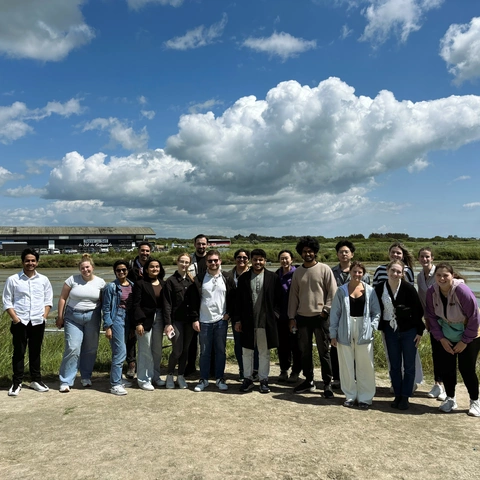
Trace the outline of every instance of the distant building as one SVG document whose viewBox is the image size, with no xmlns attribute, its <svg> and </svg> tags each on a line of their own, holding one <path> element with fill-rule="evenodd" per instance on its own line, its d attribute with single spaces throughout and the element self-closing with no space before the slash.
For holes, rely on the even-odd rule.
<svg viewBox="0 0 480 480">
<path fill-rule="evenodd" d="M 229 239 L 216 239 L 210 238 L 209 241 L 208 246 L 213 247 L 230 247 L 231 245 L 231 240 Z"/>
</svg>

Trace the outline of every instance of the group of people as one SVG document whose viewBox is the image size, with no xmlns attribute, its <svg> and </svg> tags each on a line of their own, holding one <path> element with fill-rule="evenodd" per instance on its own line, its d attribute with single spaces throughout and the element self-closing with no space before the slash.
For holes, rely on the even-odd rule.
<svg viewBox="0 0 480 480">
<path fill-rule="evenodd" d="M 423 381 L 418 349 L 426 327 L 430 334 L 435 383 L 428 395 L 441 400 L 440 411 L 447 413 L 457 408 L 455 396 L 457 364 L 470 397 L 469 415 L 480 417 L 479 384 L 475 368 L 480 348 L 480 315 L 475 295 L 447 262 L 434 266 L 431 248 L 422 248 L 417 256 L 422 268 L 417 277 L 418 293 L 415 289 L 411 255 L 402 243 L 394 243 L 389 250 L 390 263 L 376 268 L 372 286 L 364 264 L 354 260 L 355 246 L 348 240 L 339 241 L 336 247 L 339 264 L 332 268 L 318 261 L 319 243 L 313 236 L 300 237 L 295 249 L 304 262 L 294 267 L 294 254 L 286 249 L 279 253 L 280 268 L 275 272 L 266 269 L 267 255 L 263 249 L 237 250 L 234 255 L 235 265 L 231 271 L 222 271 L 220 251 L 207 249 L 208 239 L 203 233 L 194 239 L 195 254 L 179 254 L 175 273 L 166 280 L 164 268 L 159 260 L 150 256 L 150 245 L 143 241 L 138 247 L 138 255 L 131 263 L 120 259 L 113 264 L 115 280 L 108 284 L 94 274 L 94 262 L 88 254 L 83 255 L 79 265 L 80 273 L 67 278 L 61 292 L 56 326 L 65 330 L 65 347 L 59 375 L 61 393 L 69 392 L 79 371 L 82 387 L 90 387 L 98 345 L 102 313 L 105 333 L 111 344 L 112 358 L 110 377 L 112 394 L 125 395 L 130 382 L 122 377 L 123 363 L 127 360 L 127 378 L 136 378 L 140 389 L 151 391 L 158 387 L 187 389 L 186 375 L 195 370 L 198 345 L 200 350 L 200 380 L 193 390 L 200 392 L 206 389 L 212 376 L 220 392 L 229 389 L 225 377 L 227 330 L 232 325 L 242 393 L 252 390 L 258 380 L 260 393 L 269 393 L 270 351 L 277 348 L 280 366 L 279 382 L 296 383 L 294 393 L 314 392 L 313 336 L 318 350 L 325 398 L 332 398 L 338 385 L 345 396 L 344 406 L 369 409 L 375 394 L 373 343 L 375 329 L 382 332 L 394 397 L 391 408 L 406 410 L 417 383 Z M 39 255 L 27 248 L 22 254 L 23 271 L 7 279 L 3 294 L 4 308 L 13 320 L 11 328 L 14 350 L 12 359 L 13 381 L 8 395 L 17 396 L 22 386 L 25 351 L 29 348 L 31 388 L 41 392 L 49 391 L 41 379 L 40 354 L 46 318 L 52 306 L 52 288 L 47 278 L 36 271 Z M 172 342 L 166 377 L 162 379 L 160 370 L 164 333 Z M 305 379 L 299 383 L 301 371 Z"/>
</svg>

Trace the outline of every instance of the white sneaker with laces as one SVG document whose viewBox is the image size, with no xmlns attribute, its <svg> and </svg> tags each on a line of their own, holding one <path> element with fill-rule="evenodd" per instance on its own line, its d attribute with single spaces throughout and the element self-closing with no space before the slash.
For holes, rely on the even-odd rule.
<svg viewBox="0 0 480 480">
<path fill-rule="evenodd" d="M 111 387 L 110 392 L 115 395 L 121 396 L 123 395 L 127 395 L 128 392 L 127 392 L 122 384 L 120 385 L 116 385 Z"/>
<path fill-rule="evenodd" d="M 449 397 L 447 397 L 445 401 L 440 405 L 439 410 L 445 413 L 449 413 L 453 410 L 455 410 L 458 408 L 457 405 L 455 398 Z"/>
<path fill-rule="evenodd" d="M 188 385 L 183 375 L 178 375 L 177 378 L 177 384 L 180 389 L 188 389 Z"/>
<path fill-rule="evenodd" d="M 33 389 L 38 392 L 47 392 L 49 391 L 49 387 L 45 385 L 42 381 L 34 381 L 30 383 L 30 387 L 29 388 Z"/>
<path fill-rule="evenodd" d="M 470 400 L 470 407 L 468 413 L 469 416 L 480 417 L 480 400 L 476 399 L 478 400 Z"/>
<path fill-rule="evenodd" d="M 194 389 L 195 392 L 200 392 L 204 390 L 209 384 L 208 380 L 202 379 L 201 378 L 198 384 Z"/>
<path fill-rule="evenodd" d="M 12 384 L 8 392 L 8 396 L 18 396 L 21 390 L 22 386 L 21 384 L 18 385 Z"/>
<path fill-rule="evenodd" d="M 438 401 L 442 401 L 442 402 L 446 400 L 447 396 L 445 391 L 444 391 L 438 395 L 437 399 Z"/>
<path fill-rule="evenodd" d="M 166 378 L 166 388 L 169 389 L 174 389 L 175 387 L 175 385 L 173 375 L 168 374 Z"/>
<path fill-rule="evenodd" d="M 440 396 L 441 390 L 441 386 L 437 384 L 434 384 L 430 391 L 426 395 L 430 398 L 437 398 L 439 394 Z"/>
<path fill-rule="evenodd" d="M 70 392 L 70 388 L 68 384 L 61 384 L 59 390 L 62 393 L 66 393 Z"/>
<path fill-rule="evenodd" d="M 155 389 L 153 385 L 149 382 L 141 382 L 139 381 L 137 382 L 140 389 L 148 391 L 152 391 Z"/>
<path fill-rule="evenodd" d="M 228 390 L 228 386 L 223 378 L 221 378 L 216 380 L 216 386 L 217 386 L 219 390 L 224 391 Z"/>
<path fill-rule="evenodd" d="M 88 388 L 92 386 L 92 381 L 89 379 L 81 379 L 81 383 L 84 388 Z"/>
</svg>

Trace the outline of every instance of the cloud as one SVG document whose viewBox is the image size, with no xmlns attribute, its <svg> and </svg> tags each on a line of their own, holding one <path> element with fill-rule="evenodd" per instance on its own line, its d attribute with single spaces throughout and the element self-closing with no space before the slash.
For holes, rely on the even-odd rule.
<svg viewBox="0 0 480 480">
<path fill-rule="evenodd" d="M 353 30 L 349 28 L 347 24 L 344 24 L 342 27 L 340 37 L 343 40 L 350 36 L 353 32 Z"/>
<path fill-rule="evenodd" d="M 455 78 L 455 83 L 460 84 L 467 80 L 471 80 L 480 77 L 480 17 L 473 17 L 469 24 L 451 24 L 440 43 L 440 56 L 444 59 L 448 66 L 448 70 Z"/>
<path fill-rule="evenodd" d="M 95 37 L 94 30 L 85 23 L 81 12 L 81 6 L 86 2 L 82 0 L 25 0 L 5 0 L 0 3 L 0 52 L 14 58 L 25 58 L 44 61 L 59 61 L 63 59 L 74 49 L 87 44 Z"/>
<path fill-rule="evenodd" d="M 463 207 L 469 209 L 476 208 L 480 207 L 480 202 L 475 202 L 471 203 L 468 203 L 463 205 Z"/>
<path fill-rule="evenodd" d="M 212 109 L 214 106 L 218 105 L 222 105 L 223 103 L 222 101 L 213 99 L 210 99 L 202 103 L 198 103 L 194 104 L 189 107 L 189 112 L 192 113 L 196 113 L 198 112 Z"/>
<path fill-rule="evenodd" d="M 28 109 L 25 103 L 21 102 L 15 102 L 9 106 L 0 106 L 0 142 L 4 144 L 10 143 L 34 131 L 33 127 L 28 123 L 32 121 L 39 121 L 54 114 L 69 118 L 72 115 L 78 115 L 84 111 L 79 99 L 71 99 L 65 103 L 55 102 L 57 101 L 48 102 L 44 108 Z"/>
<path fill-rule="evenodd" d="M 150 120 L 152 120 L 155 116 L 156 115 L 155 111 L 151 110 L 141 110 L 141 115 L 146 118 Z"/>
<path fill-rule="evenodd" d="M 278 33 L 274 32 L 270 37 L 255 38 L 253 37 L 247 38 L 242 45 L 259 52 L 267 53 L 272 56 L 279 56 L 284 61 L 308 50 L 316 48 L 316 40 L 306 40 L 302 38 L 297 38 L 285 32 Z"/>
<path fill-rule="evenodd" d="M 467 175 L 462 175 L 464 176 L 460 176 L 454 179 L 453 182 L 462 181 L 471 179 L 471 177 Z"/>
<path fill-rule="evenodd" d="M 146 127 L 141 128 L 140 133 L 136 133 L 130 126 L 116 118 L 111 117 L 109 118 L 97 118 L 87 123 L 83 128 L 83 132 L 93 130 L 109 131 L 109 133 L 112 146 L 117 144 L 121 145 L 124 149 L 135 151 L 146 148 L 149 138 Z"/>
<path fill-rule="evenodd" d="M 413 163 L 408 166 L 407 169 L 409 173 L 419 172 L 419 171 L 423 170 L 429 166 L 429 162 L 426 159 L 422 158 L 417 158 L 419 159 L 415 159 Z"/>
<path fill-rule="evenodd" d="M 14 177 L 14 175 L 9 171 L 3 167 L 0 166 L 0 187 L 8 181 L 12 180 Z"/>
<path fill-rule="evenodd" d="M 26 186 L 9 189 L 5 190 L 2 194 L 7 197 L 21 198 L 26 197 L 32 197 L 36 196 L 36 197 L 44 195 L 46 193 L 45 189 L 34 188 L 30 185 L 26 185 Z"/>
<path fill-rule="evenodd" d="M 138 97 L 138 103 L 141 105 L 146 105 L 148 102 L 146 97 L 142 95 Z"/>
<path fill-rule="evenodd" d="M 127 3 L 130 8 L 134 10 L 139 10 L 148 4 L 159 4 L 163 6 L 170 6 L 177 7 L 183 5 L 183 0 L 127 0 Z"/>
<path fill-rule="evenodd" d="M 199 48 L 212 44 L 222 35 L 228 20 L 227 14 L 223 13 L 222 18 L 219 22 L 213 24 L 207 28 L 203 25 L 200 26 L 188 31 L 184 36 L 175 37 L 163 43 L 166 49 L 185 50 Z"/>
</svg>

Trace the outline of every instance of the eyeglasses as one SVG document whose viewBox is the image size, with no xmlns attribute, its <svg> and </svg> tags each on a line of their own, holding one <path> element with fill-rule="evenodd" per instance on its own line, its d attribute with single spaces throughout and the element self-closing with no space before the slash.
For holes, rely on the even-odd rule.
<svg viewBox="0 0 480 480">
<path fill-rule="evenodd" d="M 128 270 L 125 268 L 121 269 L 116 269 L 117 274 L 118 273 L 122 273 L 120 272 L 126 273 Z"/>
<path fill-rule="evenodd" d="M 208 259 L 207 262 L 210 263 L 218 263 L 219 261 L 219 259 Z"/>
<path fill-rule="evenodd" d="M 244 260 L 244 261 L 248 260 L 248 257 L 246 256 L 237 256 L 236 259 L 239 260 Z"/>
</svg>

